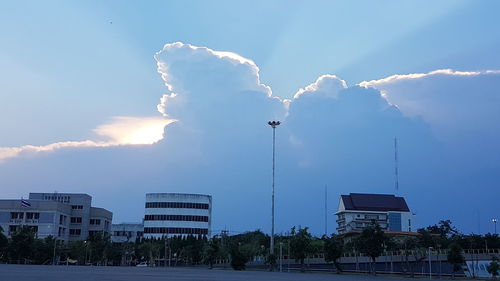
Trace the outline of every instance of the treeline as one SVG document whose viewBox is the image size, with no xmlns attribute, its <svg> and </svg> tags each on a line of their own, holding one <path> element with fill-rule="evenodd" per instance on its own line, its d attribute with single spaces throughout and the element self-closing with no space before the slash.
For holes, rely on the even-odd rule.
<svg viewBox="0 0 500 281">
<path fill-rule="evenodd" d="M 203 236 L 166 237 L 162 239 L 145 239 L 138 241 L 119 243 L 112 243 L 108 234 L 91 236 L 88 240 L 64 243 L 53 238 L 37 239 L 36 234 L 28 227 L 22 227 L 8 239 L 0 230 L 0 261 L 12 263 L 43 264 L 56 264 L 67 263 L 83 265 L 124 265 L 133 266 L 141 263 L 150 266 L 206 265 L 210 267 L 218 263 L 229 263 L 235 270 L 243 270 L 248 262 L 254 259 L 262 259 L 271 269 L 275 269 L 279 259 L 285 256 L 296 260 L 301 265 L 301 269 L 305 271 L 305 259 L 314 256 L 323 256 L 339 273 L 343 270 L 339 259 L 343 256 L 363 255 L 371 258 L 370 272 L 375 273 L 374 265 L 376 258 L 391 252 L 405 257 L 404 270 L 412 277 L 418 265 L 425 262 L 429 250 L 447 254 L 448 260 L 453 266 L 453 271 L 459 271 L 464 262 L 464 250 L 491 249 L 500 249 L 500 237 L 496 234 L 481 235 L 461 233 L 447 220 L 419 230 L 413 235 L 387 234 L 375 222 L 358 234 L 315 237 L 305 228 L 292 228 L 288 235 L 275 235 L 275 255 L 269 255 L 270 237 L 259 230 L 235 235 L 220 234 L 210 238 Z M 491 266 L 493 274 L 499 270 L 495 260 Z"/>
</svg>

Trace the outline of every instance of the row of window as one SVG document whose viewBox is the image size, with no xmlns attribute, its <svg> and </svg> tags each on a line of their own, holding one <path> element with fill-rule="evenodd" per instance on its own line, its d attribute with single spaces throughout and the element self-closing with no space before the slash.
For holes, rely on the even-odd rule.
<svg viewBox="0 0 500 281">
<path fill-rule="evenodd" d="M 200 209 L 209 209 L 209 204 L 204 203 L 200 203 L 180 202 L 146 202 L 145 207 L 148 208 L 179 208 Z"/>
<path fill-rule="evenodd" d="M 82 210 L 83 209 L 83 205 L 73 205 L 71 206 L 73 210 Z"/>
<path fill-rule="evenodd" d="M 74 236 L 78 236 L 81 235 L 81 229 L 70 229 L 70 230 L 69 234 Z"/>
<path fill-rule="evenodd" d="M 22 226 L 16 225 L 9 225 L 9 232 L 12 233 L 16 232 L 16 231 L 20 230 L 20 227 Z M 32 232 L 37 233 L 38 231 L 38 226 L 27 226 Z"/>
<path fill-rule="evenodd" d="M 133 233 L 132 231 L 114 231 L 113 234 L 114 236 L 131 237 L 132 237 Z M 141 237 L 143 236 L 143 232 L 141 231 L 137 231 L 136 234 L 137 237 Z"/>
<path fill-rule="evenodd" d="M 100 225 L 101 223 L 101 219 L 90 219 L 90 220 L 89 224 L 92 225 Z"/>
<path fill-rule="evenodd" d="M 204 222 L 208 222 L 208 216 L 185 215 L 184 215 L 145 215 L 145 221 L 193 221 Z"/>
<path fill-rule="evenodd" d="M 82 223 L 82 217 L 71 217 L 70 223 L 74 224 L 78 224 Z"/>
<path fill-rule="evenodd" d="M 208 229 L 204 228 L 186 228 L 166 227 L 145 227 L 144 229 L 144 233 L 147 234 L 191 234 L 204 235 L 208 235 Z"/>
<path fill-rule="evenodd" d="M 69 196 L 59 196 L 55 195 L 49 196 L 45 195 L 44 198 L 44 200 L 49 200 L 61 202 L 65 203 L 69 203 L 71 197 Z"/>
<path fill-rule="evenodd" d="M 11 212 L 11 219 L 23 219 L 24 217 L 24 213 L 22 212 Z M 40 213 L 28 212 L 26 212 L 26 219 L 39 219 Z"/>
</svg>

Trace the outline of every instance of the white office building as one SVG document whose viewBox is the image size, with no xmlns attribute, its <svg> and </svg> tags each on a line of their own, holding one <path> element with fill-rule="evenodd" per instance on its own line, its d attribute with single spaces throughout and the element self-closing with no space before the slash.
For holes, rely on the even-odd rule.
<svg viewBox="0 0 500 281">
<path fill-rule="evenodd" d="M 413 215 L 408 207 L 404 198 L 385 194 L 367 194 L 351 193 L 348 195 L 341 195 L 337 213 L 336 211 L 338 225 L 337 230 L 338 234 L 343 234 L 353 232 L 360 232 L 365 228 L 374 222 L 378 224 L 384 231 L 397 232 L 411 232 Z"/>
<path fill-rule="evenodd" d="M 111 238 L 112 242 L 117 243 L 133 243 L 142 240 L 143 237 L 144 227 L 143 223 L 123 223 L 119 224 L 112 224 Z"/>
<path fill-rule="evenodd" d="M 63 193 L 29 193 L 29 199 L 20 199 L 0 200 L 0 225 L 8 237 L 22 226 L 30 227 L 36 234 L 37 238 L 44 238 L 50 236 L 62 241 L 86 240 L 89 235 L 100 233 L 109 233 L 111 229 L 112 215 L 110 211 L 100 208 L 96 208 L 91 206 L 92 197 L 87 194 Z"/>
<path fill-rule="evenodd" d="M 146 197 L 144 223 L 144 238 L 161 238 L 167 236 L 205 235 L 210 236 L 211 232 L 211 221 L 212 199 L 210 195 L 175 193 L 147 193 Z"/>
</svg>

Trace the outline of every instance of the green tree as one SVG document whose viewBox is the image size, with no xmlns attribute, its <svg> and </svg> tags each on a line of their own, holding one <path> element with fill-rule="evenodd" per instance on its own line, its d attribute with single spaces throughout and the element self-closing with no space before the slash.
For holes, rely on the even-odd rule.
<svg viewBox="0 0 500 281">
<path fill-rule="evenodd" d="M 53 237 L 51 236 L 50 236 L 43 239 L 35 239 L 34 242 L 33 260 L 35 264 L 51 264 L 52 262 L 54 250 L 54 245 L 55 241 Z"/>
<path fill-rule="evenodd" d="M 33 230 L 28 226 L 22 226 L 15 232 L 11 236 L 11 240 L 9 244 L 8 251 L 9 258 L 18 262 L 27 263 L 33 258 L 35 250 L 35 234 Z"/>
<path fill-rule="evenodd" d="M 237 242 L 239 243 L 233 243 L 230 247 L 230 249 L 231 265 L 234 270 L 245 270 L 246 266 L 246 264 L 249 260 L 249 258 L 246 254 L 241 248 L 241 242 Z"/>
<path fill-rule="evenodd" d="M 342 255 L 344 251 L 344 244 L 343 240 L 336 235 L 332 234 L 332 236 L 330 237 L 324 237 L 324 247 L 325 261 L 333 263 L 335 267 L 338 274 L 342 272 L 340 264 L 338 260 Z"/>
<path fill-rule="evenodd" d="M 297 231 L 295 227 L 291 228 L 291 233 L 290 246 L 291 254 L 296 260 L 300 262 L 301 266 L 301 272 L 305 271 L 304 261 L 305 259 L 311 251 L 311 247 L 312 235 L 308 231 L 308 227 L 301 228 Z"/>
<path fill-rule="evenodd" d="M 102 264 L 106 264 L 107 258 L 106 253 L 107 255 L 107 250 L 111 245 L 109 234 L 105 233 L 98 233 L 91 235 L 87 241 L 89 249 L 89 256 L 88 260 L 92 263 Z"/>
<path fill-rule="evenodd" d="M 8 241 L 7 237 L 3 234 L 3 230 L 1 226 L 0 227 L 0 261 L 6 259 L 7 253 Z"/>
<path fill-rule="evenodd" d="M 374 265 L 376 258 L 382 254 L 384 250 L 384 244 L 386 237 L 380 226 L 376 223 L 372 222 L 369 226 L 364 229 L 358 239 L 360 247 L 360 251 L 367 255 L 371 258 L 370 269 L 370 273 L 376 274 Z"/>
<path fill-rule="evenodd" d="M 462 254 L 462 249 L 458 243 L 454 242 L 450 244 L 447 258 L 450 263 L 452 264 L 452 278 L 456 277 L 455 276 L 455 272 L 460 271 L 461 267 L 465 260 Z"/>
<path fill-rule="evenodd" d="M 220 240 L 217 238 L 211 238 L 205 245 L 203 251 L 203 258 L 204 262 L 209 265 L 209 268 L 212 269 L 215 262 L 220 253 Z"/>
<path fill-rule="evenodd" d="M 87 243 L 89 242 L 85 241 L 70 241 L 67 246 L 68 246 L 68 253 L 69 257 L 73 259 L 78 261 L 78 264 L 83 265 L 86 263 L 85 259 L 86 259 L 88 252 Z"/>
<path fill-rule="evenodd" d="M 498 261 L 498 259 L 496 256 L 492 256 L 492 260 L 490 263 L 487 267 L 487 272 L 491 274 L 493 278 L 496 278 L 499 274 L 499 272 L 498 272 L 500 268 Z"/>
</svg>

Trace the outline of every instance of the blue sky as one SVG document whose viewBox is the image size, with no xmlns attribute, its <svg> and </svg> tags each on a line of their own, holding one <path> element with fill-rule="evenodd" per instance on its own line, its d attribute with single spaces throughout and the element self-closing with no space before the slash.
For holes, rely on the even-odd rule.
<svg viewBox="0 0 500 281">
<path fill-rule="evenodd" d="M 488 216 L 500 215 L 495 207 L 481 205 L 494 190 L 499 153 L 493 144 L 500 138 L 495 131 L 498 122 L 496 89 L 500 84 L 497 75 L 484 72 L 500 70 L 500 19 L 497 15 L 500 3 L 493 1 L 177 1 L 42 1 L 0 2 L 0 99 L 0 147 L 41 146 L 73 140 L 71 152 L 43 152 L 10 158 L 0 163 L 0 187 L 9 197 L 20 197 L 30 191 L 78 191 L 91 193 L 104 204 L 121 185 L 126 190 L 145 185 L 136 195 L 151 191 L 190 191 L 213 193 L 216 201 L 221 202 L 216 225 L 238 229 L 267 228 L 267 220 L 253 219 L 245 226 L 235 216 L 249 214 L 244 211 L 228 214 L 241 192 L 229 192 L 221 187 L 196 187 L 207 181 L 216 185 L 226 166 L 213 158 L 237 161 L 238 142 L 226 142 L 225 135 L 216 135 L 222 128 L 213 124 L 229 117 L 253 128 L 252 120 L 285 117 L 275 103 L 264 100 L 268 93 L 244 65 L 232 70 L 218 54 L 181 47 L 188 55 L 167 50 L 162 60 L 171 67 L 163 73 L 172 78 L 173 90 L 167 89 L 158 72 L 154 55 L 166 44 L 178 41 L 218 51 L 228 51 L 254 62 L 261 83 L 271 87 L 273 96 L 291 99 L 298 90 L 312 83 L 325 74 L 334 74 L 351 87 L 363 81 L 379 80 L 369 85 L 385 95 L 388 103 L 379 108 L 367 101 L 353 101 L 350 96 L 363 95 L 361 90 L 352 89 L 337 97 L 338 89 L 312 90 L 317 95 L 336 100 L 296 99 L 290 107 L 290 127 L 283 126 L 285 157 L 289 162 L 282 169 L 283 184 L 294 190 L 288 199 L 293 200 L 310 191 L 306 186 L 331 186 L 331 201 L 334 206 L 341 192 L 393 192 L 390 155 L 391 135 L 400 132 L 404 151 L 405 142 L 429 157 L 438 155 L 442 161 L 426 170 L 417 170 L 426 162 L 408 150 L 407 169 L 401 166 L 402 182 L 415 189 L 405 195 L 420 213 L 418 220 L 421 225 L 433 224 L 439 219 L 451 218 L 466 231 L 488 231 Z M 261 135 L 229 126 L 241 145 L 246 144 L 253 153 L 265 153 L 245 164 L 248 170 L 263 168 L 261 177 L 235 170 L 246 182 L 231 181 L 258 198 L 266 198 L 268 190 L 267 158 L 265 142 L 254 147 L 248 140 Z M 315 231 L 321 231 L 322 215 L 305 213 L 294 220 L 289 215 L 294 204 L 283 202 L 281 230 L 288 229 L 293 223 L 312 226 Z M 358 131 L 348 124 L 329 123 L 324 130 L 342 132 L 346 139 L 306 130 L 304 120 L 312 117 L 345 119 L 359 125 Z M 157 131 L 168 123 L 168 119 L 179 120 L 159 144 L 151 145 L 158 137 L 148 140 L 138 139 L 137 134 L 145 135 L 145 128 Z M 116 205 L 111 206 L 118 221 L 140 220 L 142 201 L 130 210 Z M 426 200 L 438 203 L 457 190 L 465 195 L 450 198 L 453 202 L 439 214 L 424 209 Z M 459 71 L 385 82 L 380 80 L 395 74 L 428 73 L 440 69 Z M 385 106 L 396 105 L 402 115 L 368 115 L 357 110 L 366 103 L 375 112 L 386 112 Z M 178 94 L 167 106 L 165 117 L 156 110 L 162 95 Z M 456 202 L 474 197 L 470 214 L 461 214 Z M 443 190 L 431 198 L 421 197 L 418 188 L 433 190 L 434 185 Z M 258 93 L 247 102 L 231 95 L 240 91 Z M 168 169 L 172 150 L 179 153 L 175 172 Z M 346 156 L 334 149 L 324 156 L 318 148 L 329 149 L 330 145 L 347 149 Z M 124 171 L 134 171 L 136 175 L 127 182 L 118 175 Z M 367 131 L 363 122 L 366 116 L 378 121 Z M 68 169 L 68 161 L 74 161 L 63 177 L 56 172 L 58 168 Z M 338 157 L 336 163 L 325 163 L 321 157 Z M 88 167 L 98 162 L 108 164 L 100 170 Z M 200 174 L 199 181 L 178 176 Z M 331 176 L 333 168 L 341 169 L 343 176 Z M 171 147 L 185 147 L 187 142 L 193 146 L 185 151 Z M 31 178 L 19 180 L 26 172 L 33 173 Z M 348 182 L 361 173 L 365 179 Z M 380 170 L 371 170 L 369 164 L 380 165 Z M 222 104 L 235 110 L 217 110 Z M 432 183 L 418 180 L 424 174 Z M 365 151 L 365 161 L 355 150 Z M 319 194 L 303 204 L 313 204 Z M 128 166 L 116 159 L 135 162 Z M 214 169 L 204 174 L 205 164 Z M 378 162 L 383 155 L 387 156 L 382 165 Z M 317 142 L 331 137 L 332 142 Z M 384 154 L 371 153 L 379 148 Z M 159 174 L 172 178 L 164 181 Z M 458 158 L 457 151 L 466 151 Z M 474 75 L 462 74 L 475 71 Z"/>
</svg>

